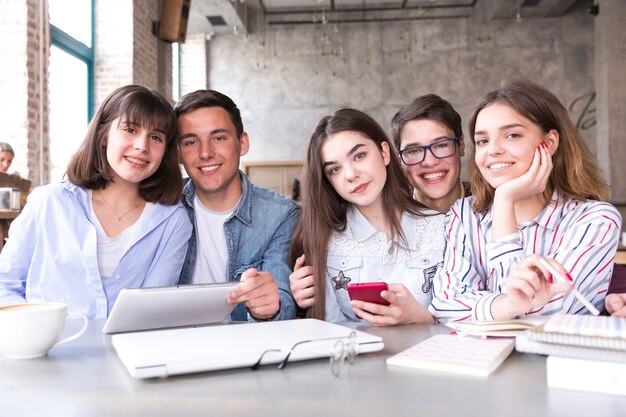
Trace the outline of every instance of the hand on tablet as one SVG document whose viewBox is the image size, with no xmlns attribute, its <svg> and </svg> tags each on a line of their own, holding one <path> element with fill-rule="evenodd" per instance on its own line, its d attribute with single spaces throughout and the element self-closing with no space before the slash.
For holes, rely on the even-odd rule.
<svg viewBox="0 0 626 417">
<path fill-rule="evenodd" d="M 418 323 L 433 323 L 434 321 L 427 309 L 418 302 L 403 284 L 389 284 L 389 291 L 382 291 L 381 296 L 391 304 L 388 306 L 356 300 L 350 302 L 356 314 L 374 326 L 389 326 L 401 324 Z"/>
<path fill-rule="evenodd" d="M 263 320 L 271 318 L 279 311 L 280 305 L 278 286 L 270 272 L 259 271 L 254 268 L 250 268 L 241 275 L 241 283 L 232 290 L 226 301 L 231 304 L 243 303 L 248 309 L 253 318 Z"/>
</svg>

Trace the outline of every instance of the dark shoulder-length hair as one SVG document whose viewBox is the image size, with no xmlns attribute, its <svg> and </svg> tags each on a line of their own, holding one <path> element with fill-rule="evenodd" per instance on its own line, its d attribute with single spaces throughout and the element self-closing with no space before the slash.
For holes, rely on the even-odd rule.
<svg viewBox="0 0 626 417">
<path fill-rule="evenodd" d="M 178 162 L 176 135 L 177 122 L 175 113 L 170 102 L 159 93 L 140 85 L 127 85 L 117 89 L 107 96 L 90 122 L 86 135 L 77 152 L 72 156 L 67 169 L 67 177 L 74 184 L 91 190 L 104 189 L 113 179 L 113 171 L 107 159 L 106 150 L 107 137 L 114 121 L 119 118 L 119 122 L 128 121 L 152 129 L 162 130 L 165 134 L 166 149 L 162 161 L 155 173 L 139 183 L 139 194 L 145 201 L 171 205 L 180 201 L 182 190 L 182 177 Z"/>
<path fill-rule="evenodd" d="M 488 210 L 493 202 L 495 190 L 482 176 L 475 162 L 476 148 L 474 138 L 477 117 L 482 110 L 493 103 L 504 104 L 534 123 L 545 133 L 555 130 L 559 136 L 559 144 L 552 158 L 553 168 L 543 195 L 545 203 L 549 204 L 554 190 L 558 191 L 564 199 L 607 201 L 608 195 L 608 186 L 577 129 L 572 122 L 566 109 L 556 96 L 543 86 L 528 80 L 520 79 L 504 80 L 499 88 L 485 94 L 479 99 L 469 123 L 469 131 L 472 141 L 469 172 L 472 194 L 475 198 L 472 210 L 479 212 Z"/>
<path fill-rule="evenodd" d="M 224 94 L 214 90 L 197 90 L 183 96 L 175 106 L 176 115 L 180 116 L 201 108 L 222 107 L 227 113 L 236 129 L 237 138 L 241 138 L 244 131 L 243 123 L 239 109 L 232 99 Z"/>
<path fill-rule="evenodd" d="M 389 149 L 390 161 L 386 168 L 387 179 L 382 190 L 382 200 L 385 214 L 394 234 L 404 238 L 400 224 L 402 212 L 407 212 L 420 216 L 423 206 L 412 199 L 412 189 L 402 170 L 397 154 L 392 150 L 392 146 L 384 131 L 375 120 L 363 112 L 349 108 L 344 108 L 322 118 L 317 125 L 309 141 L 303 175 L 304 181 L 303 192 L 302 215 L 295 232 L 290 253 L 290 262 L 293 266 L 297 257 L 305 253 L 307 265 L 312 265 L 316 272 L 315 293 L 315 305 L 307 312 L 307 316 L 325 319 L 325 295 L 327 251 L 332 232 L 343 232 L 346 227 L 346 216 L 349 203 L 337 193 L 323 172 L 321 149 L 326 139 L 332 135 L 346 131 L 355 132 L 373 141 L 382 152 L 382 143 L 388 143 Z"/>
</svg>

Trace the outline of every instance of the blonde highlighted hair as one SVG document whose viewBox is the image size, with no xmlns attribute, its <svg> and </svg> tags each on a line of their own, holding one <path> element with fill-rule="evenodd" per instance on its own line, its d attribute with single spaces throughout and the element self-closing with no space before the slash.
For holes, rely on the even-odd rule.
<svg viewBox="0 0 626 417">
<path fill-rule="evenodd" d="M 493 203 L 495 190 L 482 176 L 475 162 L 476 149 L 474 138 L 477 117 L 480 112 L 491 104 L 498 103 L 508 106 L 534 123 L 545 133 L 555 130 L 559 135 L 559 144 L 553 156 L 553 169 L 543 194 L 545 202 L 549 205 L 554 189 L 558 191 L 564 199 L 607 201 L 608 197 L 608 186 L 577 129 L 572 122 L 566 109 L 556 96 L 543 86 L 528 80 L 516 79 L 503 81 L 500 87 L 484 95 L 479 99 L 469 123 L 469 130 L 471 141 L 470 164 L 469 171 L 472 195 L 475 199 L 472 209 L 476 212 L 487 211 Z"/>
</svg>

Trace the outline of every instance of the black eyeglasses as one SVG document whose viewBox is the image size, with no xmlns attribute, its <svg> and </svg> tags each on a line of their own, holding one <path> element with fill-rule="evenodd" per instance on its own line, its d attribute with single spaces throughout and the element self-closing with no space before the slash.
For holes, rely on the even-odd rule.
<svg viewBox="0 0 626 417">
<path fill-rule="evenodd" d="M 414 165 L 423 162 L 426 156 L 426 151 L 429 150 L 434 157 L 438 159 L 446 158 L 455 154 L 459 140 L 458 138 L 446 138 L 425 146 L 410 146 L 404 149 L 399 152 L 402 162 L 406 165 Z"/>
<path fill-rule="evenodd" d="M 359 352 L 359 347 L 356 332 L 352 331 L 348 336 L 324 338 L 307 340 L 296 342 L 291 348 L 287 354 L 279 363 L 277 368 L 282 370 L 287 364 L 292 354 L 299 346 L 310 345 L 308 349 L 302 349 L 308 354 L 314 353 L 314 357 L 318 355 L 323 356 L 330 356 L 330 361 L 331 371 L 334 376 L 339 376 L 343 363 L 347 360 L 349 364 L 353 363 L 355 358 Z M 268 349 L 262 353 L 257 362 L 251 366 L 251 370 L 257 370 L 262 364 L 265 355 L 272 352 L 281 352 L 281 349 Z M 328 341 L 336 340 L 330 352 L 328 352 Z"/>
</svg>

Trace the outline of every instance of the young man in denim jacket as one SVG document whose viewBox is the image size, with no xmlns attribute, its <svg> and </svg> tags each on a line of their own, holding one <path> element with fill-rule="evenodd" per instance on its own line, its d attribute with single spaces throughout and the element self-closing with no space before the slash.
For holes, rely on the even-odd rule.
<svg viewBox="0 0 626 417">
<path fill-rule="evenodd" d="M 234 320 L 264 321 L 291 319 L 295 317 L 295 304 L 290 290 L 289 277 L 291 271 L 287 258 L 292 235 L 300 214 L 299 206 L 295 202 L 272 191 L 253 185 L 239 169 L 240 157 L 246 154 L 249 148 L 249 137 L 244 131 L 239 109 L 229 97 L 212 90 L 199 90 L 182 97 L 175 107 L 178 118 L 178 134 L 180 157 L 188 174 L 183 191 L 183 201 L 194 227 L 180 279 L 181 284 L 200 283 L 241 282 L 231 293 L 227 301 L 232 304 L 239 303 L 230 317 Z"/>
</svg>

